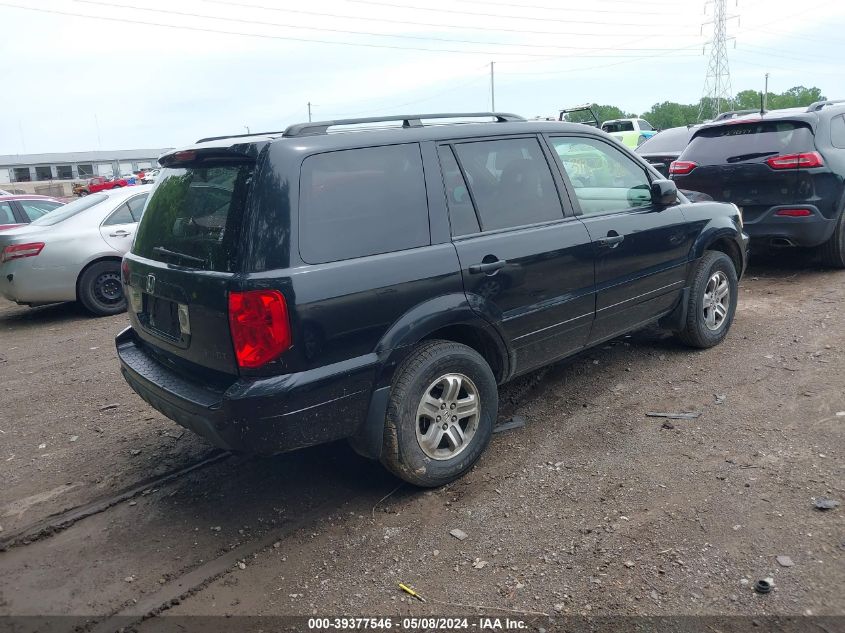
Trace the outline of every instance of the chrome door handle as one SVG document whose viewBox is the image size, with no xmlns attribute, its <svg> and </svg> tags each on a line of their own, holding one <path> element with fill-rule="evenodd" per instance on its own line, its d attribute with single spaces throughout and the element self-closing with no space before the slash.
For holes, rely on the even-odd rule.
<svg viewBox="0 0 845 633">
<path fill-rule="evenodd" d="M 597 244 L 601 247 L 605 247 L 614 248 L 624 241 L 625 237 L 624 235 L 617 235 L 619 234 L 612 235 L 608 234 L 608 236 L 597 240 Z"/>
<path fill-rule="evenodd" d="M 111 233 L 110 234 L 111 237 L 125 237 L 130 235 L 130 232 L 125 230 L 116 230 L 115 232 Z"/>
<path fill-rule="evenodd" d="M 472 274 L 485 273 L 496 271 L 506 266 L 507 262 L 506 260 L 498 260 L 490 262 L 484 262 L 470 266 L 468 271 Z"/>
</svg>

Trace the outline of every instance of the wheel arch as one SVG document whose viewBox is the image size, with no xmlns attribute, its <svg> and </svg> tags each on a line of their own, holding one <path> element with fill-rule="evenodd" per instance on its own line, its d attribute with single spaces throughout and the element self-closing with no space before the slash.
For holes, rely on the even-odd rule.
<svg viewBox="0 0 845 633">
<path fill-rule="evenodd" d="M 120 265 L 122 260 L 122 257 L 118 255 L 102 255 L 94 258 L 89 261 L 80 269 L 75 282 L 75 291 L 78 302 L 79 298 L 79 292 L 81 279 L 87 270 L 97 263 L 112 261 Z"/>
</svg>

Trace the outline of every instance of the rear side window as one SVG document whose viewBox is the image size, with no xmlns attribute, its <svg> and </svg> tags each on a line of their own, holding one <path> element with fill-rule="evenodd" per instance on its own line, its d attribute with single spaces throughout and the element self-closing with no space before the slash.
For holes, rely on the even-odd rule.
<svg viewBox="0 0 845 633">
<path fill-rule="evenodd" d="M 139 222 L 148 196 L 146 195 L 137 196 L 129 200 L 127 204 L 129 208 L 134 222 Z"/>
<path fill-rule="evenodd" d="M 477 208 L 483 231 L 502 229 L 561 219 L 563 215 L 561 204 L 548 163 L 536 138 L 519 138 L 457 144 L 455 148 Z"/>
<path fill-rule="evenodd" d="M 450 218 L 452 236 L 460 236 L 479 232 L 480 228 L 473 204 L 469 194 L 469 191 L 451 148 L 447 146 L 440 146 L 438 150 L 444 182 Z"/>
<path fill-rule="evenodd" d="M 802 122 L 792 121 L 758 121 L 746 123 L 735 123 L 700 129 L 681 156 L 682 160 L 691 160 L 701 165 L 726 164 L 749 162 L 761 162 L 770 156 L 815 151 L 813 135 L 809 127 Z"/>
<path fill-rule="evenodd" d="M 124 203 L 107 218 L 103 225 L 108 226 L 122 224 L 131 224 L 139 221 L 144 204 L 147 198 L 146 194 L 132 198 Z"/>
<path fill-rule="evenodd" d="M 831 121 L 831 142 L 834 147 L 841 148 L 845 148 L 845 115 L 841 115 L 833 118 Z"/>
<path fill-rule="evenodd" d="M 398 145 L 345 150 L 310 156 L 303 161 L 300 185 L 300 253 L 305 262 L 318 264 L 430 245 L 428 209 L 421 155 L 418 144 Z"/>
<path fill-rule="evenodd" d="M 235 269 L 243 214 L 254 171 L 254 163 L 238 163 L 215 166 L 202 166 L 165 169 L 160 173 L 156 187 L 150 195 L 143 217 L 139 224 L 132 252 L 145 258 L 197 268 L 232 273 Z"/>
</svg>

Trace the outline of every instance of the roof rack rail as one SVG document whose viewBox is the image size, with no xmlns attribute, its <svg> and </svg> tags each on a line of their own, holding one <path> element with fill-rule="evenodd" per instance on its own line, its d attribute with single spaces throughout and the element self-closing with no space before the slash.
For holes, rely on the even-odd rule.
<svg viewBox="0 0 845 633">
<path fill-rule="evenodd" d="M 196 143 L 202 143 L 231 138 L 240 138 L 256 136 L 260 136 L 279 135 L 283 133 L 282 131 L 273 131 L 271 132 L 261 132 L 242 134 L 236 134 L 207 137 L 197 140 Z"/>
<path fill-rule="evenodd" d="M 817 112 L 827 106 L 838 104 L 845 103 L 845 99 L 841 99 L 837 100 L 821 100 L 813 103 L 807 107 L 807 112 Z"/>
<path fill-rule="evenodd" d="M 761 109 L 745 109 L 741 110 L 736 110 L 728 111 L 718 114 L 712 121 L 719 121 L 736 118 L 737 117 L 757 113 L 761 113 Z M 768 111 L 763 111 L 764 113 Z"/>
<path fill-rule="evenodd" d="M 422 119 L 472 118 L 493 117 L 498 123 L 526 121 L 523 117 L 514 114 L 490 112 L 475 112 L 473 113 L 442 113 L 403 115 L 382 116 L 322 121 L 294 124 L 287 127 L 282 136 L 293 137 L 327 134 L 330 127 L 338 126 L 401 121 L 403 128 L 416 128 L 423 127 Z"/>
</svg>

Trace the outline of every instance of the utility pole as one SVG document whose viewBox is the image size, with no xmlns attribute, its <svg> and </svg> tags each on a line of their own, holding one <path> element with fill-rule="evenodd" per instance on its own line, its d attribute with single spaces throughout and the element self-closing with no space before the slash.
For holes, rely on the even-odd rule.
<svg viewBox="0 0 845 633">
<path fill-rule="evenodd" d="M 766 72 L 765 75 L 764 91 L 763 106 L 764 112 L 767 108 L 768 88 L 768 81 L 770 73 Z"/>
<path fill-rule="evenodd" d="M 491 101 L 491 111 L 496 112 L 495 103 L 495 94 L 494 71 L 494 63 L 492 60 L 490 63 L 490 79 Z"/>
<path fill-rule="evenodd" d="M 308 111 L 308 121 L 311 122 L 312 122 L 312 112 L 311 107 L 312 105 L 310 101 L 307 103 Z"/>
<path fill-rule="evenodd" d="M 250 130 L 249 126 L 246 125 L 242 126 L 246 129 L 248 135 L 249 133 L 250 135 Z"/>
</svg>

